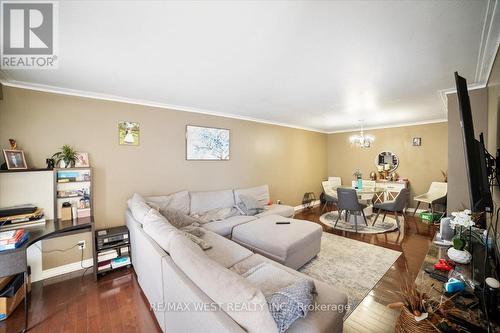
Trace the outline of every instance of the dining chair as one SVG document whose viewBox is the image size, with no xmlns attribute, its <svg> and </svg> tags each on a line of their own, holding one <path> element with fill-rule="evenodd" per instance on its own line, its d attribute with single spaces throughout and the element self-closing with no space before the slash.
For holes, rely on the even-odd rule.
<svg viewBox="0 0 500 333">
<path fill-rule="evenodd" d="M 324 195 L 323 197 L 325 201 L 320 214 L 324 214 L 323 213 L 325 209 L 328 205 L 336 205 L 338 201 L 337 194 L 330 182 L 331 181 L 323 181 L 322 184 L 323 191 Z"/>
<path fill-rule="evenodd" d="M 342 185 L 341 178 L 342 177 L 328 177 L 328 180 L 332 186 L 333 187 L 335 188 Z"/>
<path fill-rule="evenodd" d="M 430 209 L 432 214 L 434 213 L 434 206 L 432 205 L 439 204 L 445 204 L 447 196 L 447 183 L 443 182 L 432 182 L 429 189 L 427 193 L 414 197 L 414 200 L 417 201 L 417 206 L 413 213 L 413 217 L 421 204 L 419 203 L 427 203 Z"/>
<path fill-rule="evenodd" d="M 403 222 L 405 219 L 404 214 L 404 210 L 408 202 L 410 192 L 408 188 L 403 188 L 396 197 L 394 201 L 388 201 L 379 203 L 375 203 L 373 206 L 374 209 L 378 209 L 376 216 L 371 226 L 375 225 L 381 211 L 384 211 L 382 222 L 384 222 L 387 212 L 391 212 L 395 214 L 395 217 L 398 228 L 400 229 L 400 223 L 398 217 L 399 212 L 403 218 Z"/>
<path fill-rule="evenodd" d="M 357 193 L 355 189 L 343 188 L 337 188 L 337 195 L 338 201 L 337 205 L 338 211 L 338 216 L 336 221 L 333 228 L 335 228 L 341 216 L 342 211 L 345 211 L 345 221 L 347 222 L 350 214 L 354 214 L 355 224 L 355 230 L 357 233 L 357 216 L 361 214 L 363 217 L 365 223 L 368 227 L 368 225 L 365 214 L 363 210 L 367 205 L 359 202 Z"/>
</svg>

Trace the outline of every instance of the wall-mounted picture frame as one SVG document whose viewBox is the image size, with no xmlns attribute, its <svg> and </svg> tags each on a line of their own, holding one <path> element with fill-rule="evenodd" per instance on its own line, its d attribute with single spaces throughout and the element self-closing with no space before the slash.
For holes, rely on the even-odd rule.
<svg viewBox="0 0 500 333">
<path fill-rule="evenodd" d="M 201 160 L 226 161 L 230 159 L 230 129 L 186 125 L 186 160 Z"/>
<path fill-rule="evenodd" d="M 8 150 L 4 149 L 3 152 L 7 167 L 8 170 L 19 170 L 28 169 L 24 153 L 22 150 Z"/>
<path fill-rule="evenodd" d="M 76 157 L 75 163 L 75 167 L 90 167 L 89 157 L 88 153 L 84 152 L 77 152 Z"/>
<path fill-rule="evenodd" d="M 422 141 L 421 137 L 413 137 L 412 141 L 412 145 L 415 146 L 421 146 L 421 141 Z"/>
<path fill-rule="evenodd" d="M 125 121 L 121 121 L 118 126 L 119 132 L 119 144 L 121 145 L 138 146 L 140 138 L 140 126 L 138 122 Z"/>
</svg>

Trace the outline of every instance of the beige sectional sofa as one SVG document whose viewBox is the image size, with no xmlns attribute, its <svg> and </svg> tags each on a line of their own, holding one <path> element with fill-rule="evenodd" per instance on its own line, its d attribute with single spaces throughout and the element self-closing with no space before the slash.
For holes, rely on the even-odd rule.
<svg viewBox="0 0 500 333">
<path fill-rule="evenodd" d="M 259 216 L 234 216 L 225 221 L 210 222 L 203 225 L 205 231 L 201 238 L 210 244 L 211 248 L 204 251 L 168 222 L 157 210 L 152 208 L 137 195 L 129 201 L 129 208 L 126 213 L 126 221 L 130 232 L 132 261 L 139 283 L 153 310 L 160 327 L 165 332 L 277 332 L 277 328 L 260 287 L 242 276 L 261 263 L 268 263 L 296 277 L 308 277 L 292 269 L 252 251 L 229 239 L 235 228 L 250 222 L 258 223 L 259 219 L 285 218 L 293 214 L 293 208 L 285 206 L 275 207 L 271 206 Z M 342 332 L 347 297 L 325 283 L 315 281 L 317 294 L 315 301 L 317 306 L 303 318 L 297 320 L 288 328 L 287 332 Z M 179 193 L 169 196 L 145 198 L 150 202 L 162 203 L 189 213 L 223 207 L 237 200 L 236 189 L 231 198 L 228 191 Z M 255 194 L 258 188 L 249 189 Z M 276 215 L 277 211 L 284 215 Z"/>
</svg>

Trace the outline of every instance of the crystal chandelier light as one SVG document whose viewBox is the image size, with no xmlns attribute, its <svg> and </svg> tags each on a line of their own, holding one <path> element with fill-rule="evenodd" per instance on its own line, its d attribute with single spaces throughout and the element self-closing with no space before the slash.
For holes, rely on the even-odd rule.
<svg viewBox="0 0 500 333">
<path fill-rule="evenodd" d="M 361 125 L 360 133 L 355 135 L 350 136 L 349 141 L 350 139 L 351 144 L 355 145 L 360 148 L 366 148 L 370 147 L 373 142 L 374 142 L 375 138 L 373 135 L 367 134 L 364 133 L 363 125 L 363 121 L 360 121 Z"/>
</svg>

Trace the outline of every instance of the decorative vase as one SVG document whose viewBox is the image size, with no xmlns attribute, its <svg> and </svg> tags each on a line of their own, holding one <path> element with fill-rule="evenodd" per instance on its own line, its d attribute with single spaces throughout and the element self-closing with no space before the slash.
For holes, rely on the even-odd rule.
<svg viewBox="0 0 500 333">
<path fill-rule="evenodd" d="M 462 264 L 467 264 L 471 261 L 472 257 L 472 255 L 466 250 L 458 250 L 453 247 L 450 247 L 447 252 L 448 257 L 455 262 Z"/>
<path fill-rule="evenodd" d="M 357 187 L 358 189 L 362 189 L 363 182 L 361 178 L 358 178 L 357 181 Z"/>
<path fill-rule="evenodd" d="M 67 167 L 65 162 L 64 160 L 60 160 L 59 164 L 59 168 L 65 168 Z"/>
<path fill-rule="evenodd" d="M 395 333 L 435 333 L 436 330 L 428 319 L 420 320 L 422 321 L 417 322 L 414 316 L 406 307 L 402 309 L 402 310 L 396 322 L 395 329 Z"/>
</svg>

